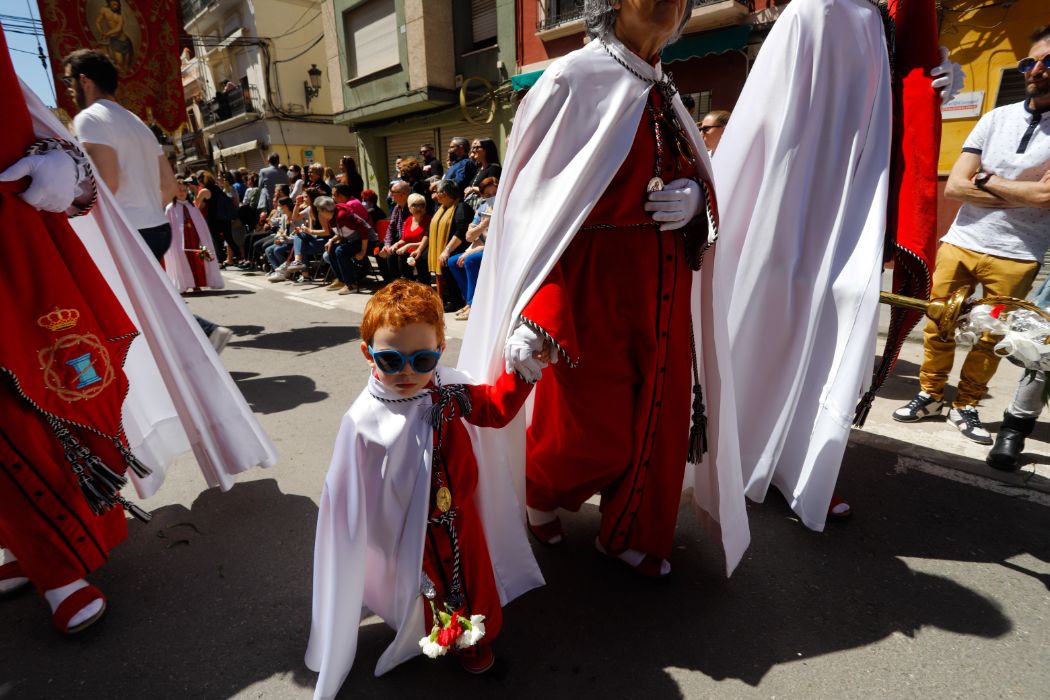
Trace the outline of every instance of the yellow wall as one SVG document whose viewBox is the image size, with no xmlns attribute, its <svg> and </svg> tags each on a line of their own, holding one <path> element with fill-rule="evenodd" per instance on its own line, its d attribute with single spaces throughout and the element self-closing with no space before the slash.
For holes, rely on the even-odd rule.
<svg viewBox="0 0 1050 700">
<path fill-rule="evenodd" d="M 1018 0 L 1013 6 L 1003 0 L 943 0 L 944 11 L 940 43 L 951 51 L 951 58 L 962 65 L 965 76 L 963 92 L 985 91 L 982 115 L 994 108 L 1003 68 L 1014 68 L 1020 59 L 1028 54 L 1030 47 L 1029 37 L 1036 28 L 1050 22 L 1050 13 L 1047 0 Z M 977 118 L 944 120 L 939 165 L 940 174 L 947 174 L 961 151 L 962 144 L 977 122 Z"/>
</svg>

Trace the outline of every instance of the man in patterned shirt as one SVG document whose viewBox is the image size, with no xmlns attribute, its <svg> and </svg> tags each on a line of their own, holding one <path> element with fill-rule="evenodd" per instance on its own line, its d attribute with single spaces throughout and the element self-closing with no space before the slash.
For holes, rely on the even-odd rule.
<svg viewBox="0 0 1050 700">
<path fill-rule="evenodd" d="M 1033 33 L 1031 51 L 1017 66 L 1025 76 L 1026 100 L 994 109 L 983 116 L 970 134 L 950 174 L 944 195 L 964 203 L 938 250 L 930 297 L 946 297 L 962 286 L 982 286 L 986 295 L 1024 297 L 1029 291 L 1050 245 L 1050 115 L 1050 24 Z M 976 408 L 1001 359 L 992 351 L 998 338 L 985 334 L 968 353 L 961 370 L 957 394 L 949 412 L 949 420 L 969 439 L 982 445 L 993 441 L 981 422 Z M 892 413 L 895 420 L 909 423 L 943 412 L 945 385 L 954 360 L 955 340 L 939 340 L 936 324 L 929 322 L 924 333 L 924 359 L 920 372 L 920 392 L 907 404 Z"/>
</svg>

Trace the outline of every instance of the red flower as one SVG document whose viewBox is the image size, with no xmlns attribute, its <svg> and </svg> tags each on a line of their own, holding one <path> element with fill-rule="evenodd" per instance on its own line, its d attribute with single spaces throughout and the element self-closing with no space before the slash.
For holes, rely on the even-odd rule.
<svg viewBox="0 0 1050 700">
<path fill-rule="evenodd" d="M 452 618 L 448 626 L 441 629 L 438 633 L 437 641 L 441 646 L 450 647 L 463 631 L 458 619 L 458 613 L 453 613 Z"/>
<path fill-rule="evenodd" d="M 1004 305 L 997 305 L 991 310 L 990 315 L 992 317 L 998 319 L 1001 313 L 1007 307 Z"/>
</svg>

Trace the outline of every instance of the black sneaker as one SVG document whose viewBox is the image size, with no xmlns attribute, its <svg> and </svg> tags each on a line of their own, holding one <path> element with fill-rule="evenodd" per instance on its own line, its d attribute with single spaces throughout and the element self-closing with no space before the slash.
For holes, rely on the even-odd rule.
<svg viewBox="0 0 1050 700">
<path fill-rule="evenodd" d="M 943 401 L 935 400 L 930 394 L 920 391 L 909 403 L 896 410 L 892 415 L 893 419 L 900 422 L 916 422 L 930 416 L 941 416 L 943 407 Z"/>
<path fill-rule="evenodd" d="M 993 440 L 990 434 L 983 426 L 975 406 L 966 406 L 961 408 L 953 408 L 949 411 L 948 420 L 959 429 L 962 434 L 973 442 L 984 445 L 991 445 Z"/>
</svg>

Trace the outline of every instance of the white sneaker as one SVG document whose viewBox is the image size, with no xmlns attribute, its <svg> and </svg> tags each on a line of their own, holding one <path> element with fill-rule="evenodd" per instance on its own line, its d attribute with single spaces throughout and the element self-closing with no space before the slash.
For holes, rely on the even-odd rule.
<svg viewBox="0 0 1050 700">
<path fill-rule="evenodd" d="M 943 408 L 943 401 L 936 400 L 928 393 L 920 391 L 909 403 L 897 409 L 892 415 L 893 419 L 900 422 L 916 422 L 930 416 L 937 416 L 941 415 Z"/>
<path fill-rule="evenodd" d="M 221 353 L 229 341 L 232 336 L 232 332 L 228 327 L 218 326 L 210 333 L 208 337 L 217 354 Z"/>
<path fill-rule="evenodd" d="M 949 410 L 948 420 L 959 429 L 962 434 L 970 440 L 982 445 L 990 445 L 994 443 L 990 434 L 984 427 L 980 419 L 976 406 L 971 405 L 960 408 L 953 408 Z"/>
<path fill-rule="evenodd" d="M 305 269 L 306 265 L 301 261 L 294 261 L 287 265 L 286 271 L 290 273 L 300 271 Z"/>
<path fill-rule="evenodd" d="M 266 277 L 268 282 L 275 283 L 284 281 L 288 279 L 288 274 L 286 270 L 281 268 L 279 268 Z"/>
</svg>

